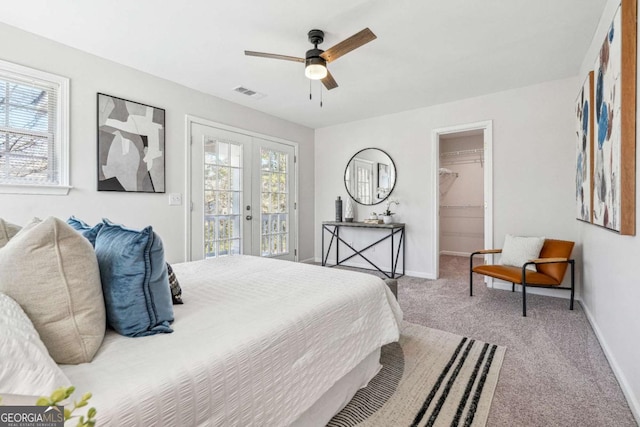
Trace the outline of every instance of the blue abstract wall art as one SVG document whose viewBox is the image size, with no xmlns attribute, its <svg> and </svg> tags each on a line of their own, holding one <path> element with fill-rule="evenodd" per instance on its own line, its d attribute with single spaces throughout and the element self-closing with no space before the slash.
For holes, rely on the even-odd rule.
<svg viewBox="0 0 640 427">
<path fill-rule="evenodd" d="M 590 72 L 581 89 L 576 102 L 576 210 L 576 218 L 583 221 L 592 222 L 592 181 L 593 157 L 592 153 L 593 149 L 593 110 L 592 106 L 593 92 L 593 72 Z"/>
</svg>

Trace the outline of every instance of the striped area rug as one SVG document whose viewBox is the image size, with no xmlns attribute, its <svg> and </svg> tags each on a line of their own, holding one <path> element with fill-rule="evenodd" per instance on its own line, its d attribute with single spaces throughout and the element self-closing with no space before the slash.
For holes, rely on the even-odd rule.
<svg viewBox="0 0 640 427">
<path fill-rule="evenodd" d="M 366 388 L 359 390 L 350 403 L 329 422 L 329 427 L 372 426 L 485 426 L 506 348 L 414 324 L 403 322 L 400 341 L 383 347 L 381 357 L 382 369 Z"/>
</svg>

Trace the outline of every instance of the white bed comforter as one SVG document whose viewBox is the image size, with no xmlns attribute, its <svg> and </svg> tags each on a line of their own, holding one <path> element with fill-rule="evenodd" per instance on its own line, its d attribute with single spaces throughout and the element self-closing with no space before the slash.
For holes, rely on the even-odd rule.
<svg viewBox="0 0 640 427">
<path fill-rule="evenodd" d="M 371 275 L 290 262 L 247 256 L 236 256 L 173 265 L 183 291 L 184 305 L 175 306 L 174 333 L 129 339 L 109 331 L 101 348 L 91 364 L 63 365 L 62 369 L 77 389 L 77 394 L 92 391 L 91 405 L 98 409 L 98 426 L 284 426 L 290 424 L 338 380 L 378 347 L 398 340 L 402 313 L 395 299 L 382 280 Z"/>
</svg>

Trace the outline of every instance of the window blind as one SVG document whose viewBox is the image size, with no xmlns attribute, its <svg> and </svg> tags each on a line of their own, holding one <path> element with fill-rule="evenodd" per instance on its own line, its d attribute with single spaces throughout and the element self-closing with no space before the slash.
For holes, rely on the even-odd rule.
<svg viewBox="0 0 640 427">
<path fill-rule="evenodd" d="M 58 148 L 59 141 L 56 141 L 57 111 L 57 100 L 59 88 L 57 84 L 0 72 L 0 183 L 7 183 L 56 185 L 60 183 Z"/>
</svg>

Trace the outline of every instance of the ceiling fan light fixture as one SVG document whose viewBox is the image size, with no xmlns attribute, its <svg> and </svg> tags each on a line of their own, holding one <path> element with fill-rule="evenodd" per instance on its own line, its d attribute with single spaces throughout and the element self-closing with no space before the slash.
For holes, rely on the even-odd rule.
<svg viewBox="0 0 640 427">
<path fill-rule="evenodd" d="M 319 80 L 323 79 L 327 76 L 328 72 L 326 66 L 326 62 L 323 58 L 319 57 L 312 57 L 306 59 L 305 64 L 305 76 L 312 80 Z"/>
<path fill-rule="evenodd" d="M 305 63 L 305 76 L 310 79 L 315 80 L 320 80 L 327 90 L 336 89 L 338 85 L 332 75 L 328 70 L 326 64 L 333 61 L 375 39 L 375 35 L 368 27 L 333 46 L 326 50 L 318 49 L 318 45 L 323 43 L 324 39 L 324 31 L 317 29 L 313 29 L 308 32 L 308 41 L 315 46 L 306 52 L 305 58 L 293 56 L 251 51 L 245 50 L 245 55 L 291 61 L 294 62 Z"/>
</svg>

